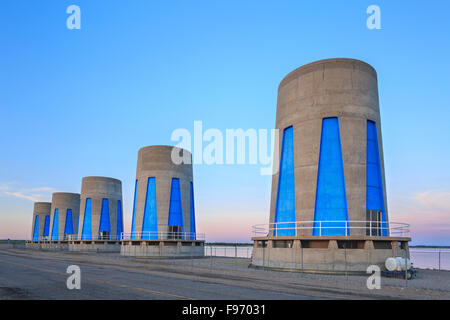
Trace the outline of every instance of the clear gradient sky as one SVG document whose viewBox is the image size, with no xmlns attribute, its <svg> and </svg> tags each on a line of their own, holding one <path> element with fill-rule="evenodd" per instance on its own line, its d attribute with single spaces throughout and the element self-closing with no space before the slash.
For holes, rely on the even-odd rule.
<svg viewBox="0 0 450 320">
<path fill-rule="evenodd" d="M 125 231 L 130 230 L 137 152 L 140 147 L 157 144 L 175 144 L 170 139 L 173 130 L 179 128 L 193 129 L 193 120 L 202 120 L 204 128 L 233 129 L 240 128 L 270 129 L 274 127 L 278 83 L 287 73 L 302 65 L 319 59 L 341 57 L 361 59 L 372 65 L 378 73 L 389 213 L 391 220 L 412 223 L 413 244 L 431 244 L 450 245 L 450 58 L 450 1 L 351 1 L 157 0 L 108 1 L 98 0 L 42 1 L 2 0 L 0 11 L 0 238 L 30 238 L 33 201 L 50 201 L 52 191 L 80 192 L 82 176 L 94 175 L 115 177 L 123 181 Z M 194 179 L 197 221 L 197 231 L 206 233 L 208 241 L 250 241 L 252 224 L 268 223 L 271 185 L 271 176 L 260 176 L 259 165 L 194 165 Z M 81 7 L 81 30 L 68 30 L 66 9 L 71 3 Z M 371 3 L 381 7 L 381 30 L 368 30 L 366 9 Z"/>
</svg>

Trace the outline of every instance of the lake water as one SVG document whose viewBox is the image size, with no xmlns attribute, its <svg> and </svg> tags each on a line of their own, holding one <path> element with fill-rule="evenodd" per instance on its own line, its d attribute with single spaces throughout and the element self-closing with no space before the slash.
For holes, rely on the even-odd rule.
<svg viewBox="0 0 450 320">
<path fill-rule="evenodd" d="M 434 248 L 410 248 L 410 256 L 414 267 L 424 269 L 433 269 L 450 270 L 450 249 Z M 205 246 L 205 255 L 208 256 L 212 255 L 215 256 L 229 257 L 250 258 L 252 253 L 253 246 Z"/>
</svg>

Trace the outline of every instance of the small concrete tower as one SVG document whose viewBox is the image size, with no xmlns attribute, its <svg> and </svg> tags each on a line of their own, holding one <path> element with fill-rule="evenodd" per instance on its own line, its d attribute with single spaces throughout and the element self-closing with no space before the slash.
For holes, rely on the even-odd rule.
<svg viewBox="0 0 450 320">
<path fill-rule="evenodd" d="M 164 238 L 168 236 L 188 240 L 195 240 L 196 229 L 195 224 L 195 217 L 194 200 L 192 159 L 190 151 L 170 146 L 157 146 L 142 147 L 138 152 L 138 157 L 136 174 L 135 191 L 131 232 L 131 239 L 153 239 Z M 171 155 L 178 159 L 186 159 L 189 164 L 183 163 L 175 164 Z"/>
<path fill-rule="evenodd" d="M 80 226 L 78 232 L 78 240 L 97 240 L 114 241 L 119 240 L 123 231 L 123 222 L 122 185 L 121 181 L 113 178 L 105 177 L 85 177 L 82 179 L 81 194 L 80 217 Z"/>
<path fill-rule="evenodd" d="M 55 192 L 52 196 L 50 223 L 50 241 L 66 241 L 72 238 L 72 239 L 76 237 L 78 229 L 78 223 L 80 199 L 80 194 L 76 193 Z"/>
<path fill-rule="evenodd" d="M 141 148 L 138 153 L 131 233 L 126 235 L 122 241 L 121 252 L 122 256 L 157 257 L 204 257 L 204 234 L 196 234 L 194 199 L 192 156 L 189 151 L 175 147 L 158 145 Z"/>
<path fill-rule="evenodd" d="M 33 219 L 31 235 L 31 241 L 39 241 L 45 239 L 43 238 L 49 236 L 50 219 L 51 211 L 51 202 L 34 202 Z"/>
</svg>

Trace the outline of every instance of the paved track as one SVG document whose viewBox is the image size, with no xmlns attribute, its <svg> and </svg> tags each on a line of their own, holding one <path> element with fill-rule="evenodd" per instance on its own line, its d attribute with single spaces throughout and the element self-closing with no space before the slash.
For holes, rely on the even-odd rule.
<svg viewBox="0 0 450 320">
<path fill-rule="evenodd" d="M 406 283 L 403 279 L 382 279 L 382 290 L 368 290 L 366 284 L 367 276 L 332 276 L 248 269 L 249 259 L 216 258 L 163 260 L 122 257 L 118 254 L 86 254 L 67 252 L 54 252 L 0 247 L 0 299 L 192 299 L 249 300 L 281 299 L 285 300 L 308 299 L 450 299 L 448 284 L 450 280 L 450 272 L 421 271 L 419 278 Z M 68 265 L 78 265 L 81 270 L 81 290 L 67 290 L 66 282 L 69 276 L 66 272 Z"/>
<path fill-rule="evenodd" d="M 312 298 L 301 294 L 292 294 L 274 291 L 263 291 L 238 285 L 217 283 L 210 278 L 202 279 L 190 267 L 184 268 L 185 272 L 177 272 L 172 275 L 168 272 L 162 269 L 160 264 L 152 264 L 153 268 L 142 268 L 142 263 L 129 261 L 122 261 L 118 264 L 104 264 L 103 261 L 95 262 L 95 257 L 76 254 L 70 254 L 70 259 L 63 259 L 68 254 L 56 253 L 43 253 L 21 250 L 0 250 L 0 299 L 305 299 Z M 77 264 L 81 270 L 81 290 L 68 290 L 66 284 L 66 279 L 71 275 L 66 273 L 67 266 Z M 127 262 L 131 270 L 127 271 Z"/>
</svg>

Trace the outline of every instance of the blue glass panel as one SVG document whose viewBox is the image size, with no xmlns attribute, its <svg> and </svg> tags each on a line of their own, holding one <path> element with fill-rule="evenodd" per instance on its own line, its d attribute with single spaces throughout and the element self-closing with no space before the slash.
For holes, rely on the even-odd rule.
<svg viewBox="0 0 450 320">
<path fill-rule="evenodd" d="M 103 198 L 102 200 L 101 215 L 100 220 L 99 231 L 107 231 L 111 232 L 110 221 L 109 201 L 107 198 Z"/>
<path fill-rule="evenodd" d="M 54 212 L 54 217 L 53 221 L 52 230 L 51 240 L 54 241 L 58 241 L 59 239 L 59 210 L 57 207 Z"/>
<path fill-rule="evenodd" d="M 121 240 L 121 235 L 123 231 L 123 222 L 122 207 L 121 200 L 118 200 L 117 207 L 117 223 L 116 236 L 116 240 Z"/>
<path fill-rule="evenodd" d="M 191 239 L 189 240 L 196 240 L 196 233 L 195 214 L 194 195 L 193 183 L 191 181 L 190 183 L 190 227 Z"/>
<path fill-rule="evenodd" d="M 37 215 L 36 214 L 35 219 L 33 231 L 33 241 L 38 241 L 39 239 L 39 216 Z"/>
<path fill-rule="evenodd" d="M 79 224 L 80 216 L 81 200 L 80 198 L 78 209 L 78 213 L 76 225 L 76 230 L 74 230 L 75 232 L 75 240 L 78 240 L 78 235 L 80 226 Z"/>
<path fill-rule="evenodd" d="M 157 232 L 157 213 L 156 190 L 156 185 L 154 177 L 149 177 L 148 179 L 146 197 L 144 212 L 142 230 L 143 233 L 141 239 L 158 239 Z"/>
<path fill-rule="evenodd" d="M 366 210 L 376 210 L 382 212 L 382 229 L 383 227 L 382 236 L 388 236 L 388 229 L 385 212 L 384 197 L 379 152 L 378 143 L 376 123 L 369 120 L 367 122 L 367 154 L 366 177 Z"/>
<path fill-rule="evenodd" d="M 87 198 L 86 201 L 84 216 L 83 222 L 82 235 L 81 240 L 92 240 L 92 235 L 91 216 L 91 198 Z"/>
<path fill-rule="evenodd" d="M 288 222 L 295 222 L 295 188 L 294 165 L 294 151 L 293 126 L 284 129 L 283 136 L 281 153 L 278 185 L 276 206 L 275 213 L 275 221 L 273 236 L 295 236 L 296 232 L 294 223 L 285 223 Z"/>
<path fill-rule="evenodd" d="M 182 208 L 180 188 L 180 182 L 178 178 L 172 178 L 171 189 L 170 203 L 169 212 L 169 217 L 168 226 L 182 226 L 182 232 L 184 232 L 183 220 L 182 213 Z"/>
<path fill-rule="evenodd" d="M 135 189 L 133 207 L 132 221 L 131 232 L 131 239 L 135 239 L 136 225 L 136 201 L 138 184 L 138 180 L 136 178 L 135 185 Z"/>
<path fill-rule="evenodd" d="M 67 234 L 72 234 L 74 233 L 73 226 L 73 222 L 72 209 L 67 209 L 66 216 L 65 224 L 65 228 L 64 233 Z"/>
<path fill-rule="evenodd" d="M 44 229 L 43 236 L 49 236 L 50 219 L 50 217 L 51 216 L 47 215 L 45 217 L 44 225 Z"/>
<path fill-rule="evenodd" d="M 348 228 L 348 216 L 345 185 L 345 179 L 343 165 L 340 134 L 338 118 L 323 118 L 322 123 L 321 142 L 319 159 L 317 185 L 316 193 L 314 225 L 313 235 L 338 236 L 350 235 Z M 344 221 L 342 222 L 326 222 L 328 221 Z"/>
</svg>

